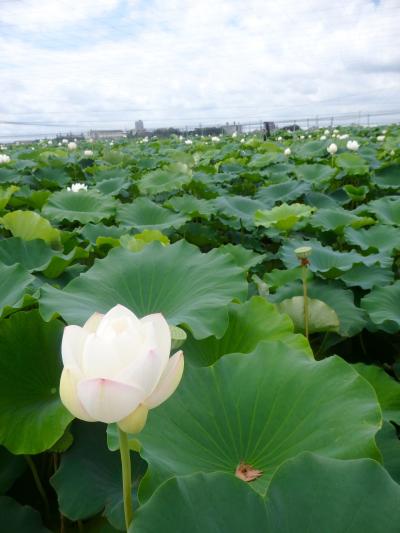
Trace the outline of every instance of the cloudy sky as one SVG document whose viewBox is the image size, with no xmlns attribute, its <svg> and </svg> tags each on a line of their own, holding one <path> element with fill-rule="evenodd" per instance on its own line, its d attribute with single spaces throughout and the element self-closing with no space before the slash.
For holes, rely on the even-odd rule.
<svg viewBox="0 0 400 533">
<path fill-rule="evenodd" d="M 274 120 L 354 113 L 369 113 L 400 110 L 400 0 L 78 0 L 0 0 L 0 136 L 71 130 L 75 132 L 92 129 L 132 127 L 136 119 L 143 119 L 147 127 Z M 381 116 L 370 121 L 384 122 L 394 117 Z M 30 123 L 12 125 L 3 122 Z"/>
</svg>

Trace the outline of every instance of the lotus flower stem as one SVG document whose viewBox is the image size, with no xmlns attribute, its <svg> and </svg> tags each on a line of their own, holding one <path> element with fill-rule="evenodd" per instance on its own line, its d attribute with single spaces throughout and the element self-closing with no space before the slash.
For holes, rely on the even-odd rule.
<svg viewBox="0 0 400 533">
<path fill-rule="evenodd" d="M 24 455 L 25 459 L 31 471 L 35 484 L 44 504 L 47 517 L 49 516 L 50 511 L 49 502 L 45 491 L 39 476 L 35 463 L 29 455 Z"/>
<path fill-rule="evenodd" d="M 119 443 L 122 469 L 123 491 L 124 508 L 126 531 L 128 530 L 133 518 L 132 502 L 131 491 L 132 486 L 131 479 L 131 466 L 129 446 L 127 434 L 118 427 L 119 435 Z"/>
<path fill-rule="evenodd" d="M 307 268 L 307 264 L 303 264 L 302 269 L 302 277 L 303 289 L 304 311 L 304 325 L 305 335 L 308 340 L 309 334 L 309 317 L 308 302 L 307 279 L 308 275 Z"/>
</svg>

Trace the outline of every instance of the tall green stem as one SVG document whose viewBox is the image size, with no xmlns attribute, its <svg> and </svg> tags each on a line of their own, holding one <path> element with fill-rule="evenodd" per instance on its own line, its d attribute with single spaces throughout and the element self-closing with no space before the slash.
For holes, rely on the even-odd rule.
<svg viewBox="0 0 400 533">
<path fill-rule="evenodd" d="M 133 518 L 132 502 L 131 491 L 131 465 L 128 438 L 127 434 L 118 427 L 119 435 L 119 442 L 121 461 L 122 469 L 123 491 L 124 509 L 126 530 L 127 532 Z"/>
<path fill-rule="evenodd" d="M 302 265 L 302 277 L 303 289 L 304 311 L 304 323 L 305 335 L 308 340 L 309 334 L 309 320 L 308 301 L 307 280 L 307 274 L 308 274 L 306 265 Z"/>
<path fill-rule="evenodd" d="M 24 455 L 25 459 L 31 471 L 35 484 L 44 504 L 47 516 L 49 515 L 50 509 L 49 504 L 44 487 L 43 486 L 35 464 L 31 457 L 28 455 Z"/>
</svg>

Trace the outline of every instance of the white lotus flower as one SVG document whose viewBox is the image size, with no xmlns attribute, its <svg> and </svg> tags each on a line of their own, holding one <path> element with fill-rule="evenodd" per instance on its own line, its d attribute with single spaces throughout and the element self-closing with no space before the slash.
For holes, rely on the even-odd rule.
<svg viewBox="0 0 400 533">
<path fill-rule="evenodd" d="M 349 140 L 346 145 L 347 149 L 351 151 L 356 151 L 358 150 L 360 146 L 358 142 L 355 140 Z"/>
<path fill-rule="evenodd" d="M 291 155 L 291 150 L 289 147 L 284 150 L 284 155 L 289 156 Z"/>
<path fill-rule="evenodd" d="M 302 135 L 300 137 L 301 140 L 305 139 L 305 137 L 306 136 Z"/>
<path fill-rule="evenodd" d="M 62 141 L 62 144 L 68 144 L 68 139 L 62 139 L 61 143 Z"/>
<path fill-rule="evenodd" d="M 242 143 L 246 142 L 245 141 L 245 139 L 243 138 L 239 141 Z"/>
<path fill-rule="evenodd" d="M 328 129 L 327 128 L 324 132 L 324 135 L 328 136 L 330 134 L 330 130 Z"/>
<path fill-rule="evenodd" d="M 234 131 L 232 134 L 232 138 L 236 138 L 238 134 L 237 131 Z"/>
<path fill-rule="evenodd" d="M 385 135 L 381 135 L 377 136 L 377 141 L 382 142 L 385 140 Z"/>
<path fill-rule="evenodd" d="M 85 157 L 89 157 L 93 156 L 93 151 L 88 149 L 86 150 L 84 150 L 84 155 Z"/>
<path fill-rule="evenodd" d="M 387 132 L 386 128 L 385 130 L 382 130 L 382 134 L 385 135 Z"/>
<path fill-rule="evenodd" d="M 52 145 L 53 144 L 52 140 L 48 140 L 47 143 L 48 145 Z"/>
<path fill-rule="evenodd" d="M 339 130 L 338 129 L 334 129 L 333 132 L 334 134 L 338 134 L 339 132 Z"/>
<path fill-rule="evenodd" d="M 137 433 L 144 427 L 149 409 L 155 408 L 169 398 L 176 389 L 183 374 L 184 360 L 182 351 L 177 352 L 170 359 L 171 341 L 170 329 L 162 314 L 152 314 L 139 319 L 128 308 L 118 304 L 104 315 L 96 313 L 90 317 L 83 327 L 73 325 L 65 327 L 62 342 L 62 356 L 64 367 L 61 377 L 60 394 L 62 402 L 75 417 L 87 421 L 116 422 L 124 432 Z"/>
<path fill-rule="evenodd" d="M 338 148 L 336 144 L 335 143 L 331 143 L 327 148 L 328 153 L 332 155 L 333 155 L 337 152 Z"/>
<path fill-rule="evenodd" d="M 193 144 L 193 141 L 189 139 L 186 139 L 185 142 L 186 145 L 190 145 Z"/>
<path fill-rule="evenodd" d="M 11 159 L 10 158 L 8 155 L 4 154 L 0 154 L 0 164 L 5 164 L 9 163 Z"/>
<path fill-rule="evenodd" d="M 348 139 L 349 138 L 349 134 L 343 134 L 338 137 L 338 138 L 342 140 Z"/>
<path fill-rule="evenodd" d="M 326 140 L 327 136 L 326 138 L 326 135 L 322 135 L 320 138 L 320 140 Z"/>
<path fill-rule="evenodd" d="M 393 149 L 390 151 L 390 155 L 393 156 L 395 155 L 395 151 Z"/>
<path fill-rule="evenodd" d="M 217 136 L 212 136 L 211 139 L 212 142 L 219 142 L 220 140 L 221 139 Z"/>
<path fill-rule="evenodd" d="M 282 141 L 282 137 L 280 136 L 278 136 L 277 140 L 280 141 Z"/>
<path fill-rule="evenodd" d="M 68 148 L 68 150 L 72 151 L 76 149 L 77 149 L 77 144 L 74 142 L 69 142 L 67 146 Z"/>
<path fill-rule="evenodd" d="M 70 186 L 72 187 L 67 187 L 67 191 L 74 192 L 78 192 L 81 190 L 85 190 L 86 192 L 88 188 L 86 184 L 80 183 L 75 183 Z"/>
</svg>

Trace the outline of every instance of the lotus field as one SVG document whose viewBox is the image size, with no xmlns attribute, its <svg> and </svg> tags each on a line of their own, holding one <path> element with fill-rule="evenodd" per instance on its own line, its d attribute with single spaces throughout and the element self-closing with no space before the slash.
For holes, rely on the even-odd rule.
<svg viewBox="0 0 400 533">
<path fill-rule="evenodd" d="M 282 130 L 266 140 L 255 135 L 107 141 L 41 142 L 3 146 L 0 155 L 0 532 L 24 532 L 237 533 L 394 533 L 400 531 L 400 274 L 400 126 L 381 128 L 342 127 L 338 129 L 290 132 Z"/>
</svg>

